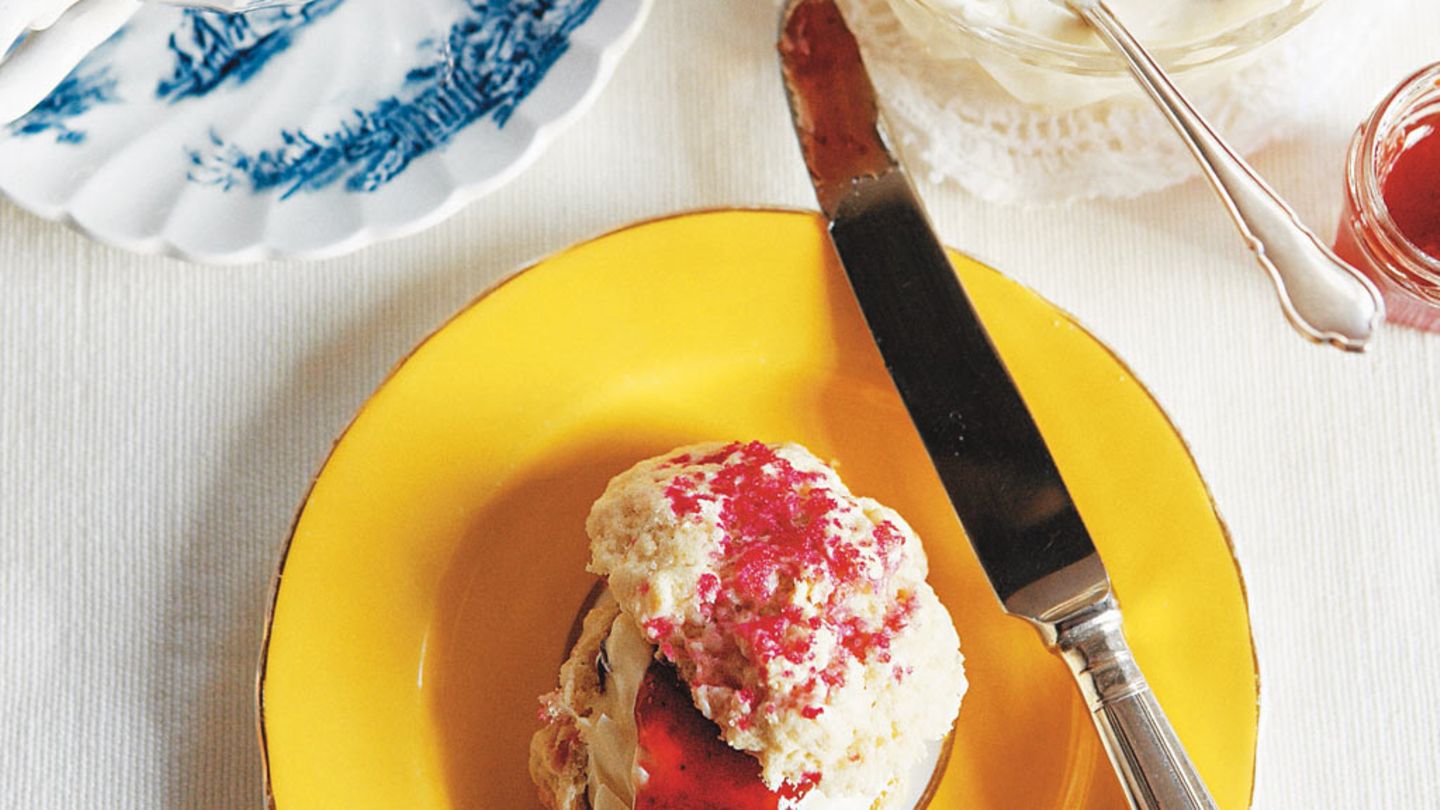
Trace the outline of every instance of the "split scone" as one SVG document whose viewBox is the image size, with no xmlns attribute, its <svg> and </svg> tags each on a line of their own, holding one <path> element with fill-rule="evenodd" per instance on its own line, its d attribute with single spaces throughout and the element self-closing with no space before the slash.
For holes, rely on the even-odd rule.
<svg viewBox="0 0 1440 810">
<path fill-rule="evenodd" d="M 695 445 L 639 464 L 612 480 L 588 518 L 592 571 L 606 578 L 608 588 L 584 621 L 583 633 L 561 671 L 560 688 L 541 699 L 543 726 L 531 742 L 531 772 L 546 806 L 560 810 L 631 808 L 889 808 L 904 801 L 909 774 L 950 730 L 966 688 L 958 637 L 948 613 L 925 580 L 928 564 L 919 539 L 894 510 L 851 494 L 833 470 L 798 445 L 732 444 Z"/>
</svg>

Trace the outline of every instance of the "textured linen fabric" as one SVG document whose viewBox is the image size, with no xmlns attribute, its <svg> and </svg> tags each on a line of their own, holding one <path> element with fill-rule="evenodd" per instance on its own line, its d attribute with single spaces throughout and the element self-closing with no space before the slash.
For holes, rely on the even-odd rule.
<svg viewBox="0 0 1440 810">
<path fill-rule="evenodd" d="M 693 207 L 814 204 L 791 134 L 773 55 L 776 9 L 773 0 L 663 0 L 598 105 L 519 180 L 434 230 L 335 261 L 213 268 L 120 253 L 0 203 L 0 808 L 258 808 L 260 799 L 252 701 L 254 668 L 272 567 L 298 502 L 335 436 L 390 367 L 448 315 L 530 259 L 631 221 Z M 1418 632 L 1440 604 L 1440 337 L 1390 329 L 1370 356 L 1349 356 L 1303 343 L 1284 322 L 1272 293 L 1206 186 L 1197 181 L 1133 201 L 1023 209 L 988 205 L 948 188 L 923 187 L 943 237 L 997 266 L 1077 315 L 1131 365 L 1186 435 L 1234 537 L 1247 578 L 1264 685 L 1257 808 L 1432 807 L 1440 793 L 1440 647 Z M 1326 235 L 1338 214 L 1341 159 L 1350 133 L 1381 93 L 1420 64 L 1439 58 L 1440 5 L 1430 0 L 1376 2 L 1380 33 L 1293 138 L 1257 154 L 1255 164 Z"/>
</svg>

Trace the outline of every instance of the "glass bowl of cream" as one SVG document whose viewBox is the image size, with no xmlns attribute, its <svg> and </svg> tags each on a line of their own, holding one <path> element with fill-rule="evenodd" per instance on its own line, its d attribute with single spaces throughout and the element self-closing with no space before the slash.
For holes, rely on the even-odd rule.
<svg viewBox="0 0 1440 810">
<path fill-rule="evenodd" d="M 1074 15 L 1056 0 L 889 0 L 897 17 L 934 57 L 975 60 L 1016 99 L 1039 106 L 1066 110 L 1134 91 L 1134 84 L 1121 61 Z M 1324 0 L 1107 0 L 1109 6 L 1171 73 L 1186 83 L 1221 80 L 1249 62 L 1258 49 L 1280 37 L 1310 15 Z"/>
</svg>

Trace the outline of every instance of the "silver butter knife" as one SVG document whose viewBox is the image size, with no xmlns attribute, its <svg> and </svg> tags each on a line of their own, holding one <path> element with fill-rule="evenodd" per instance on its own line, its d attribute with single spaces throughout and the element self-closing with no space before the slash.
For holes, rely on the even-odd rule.
<svg viewBox="0 0 1440 810">
<path fill-rule="evenodd" d="M 837 253 L 879 350 L 989 580 L 1007 612 L 1031 622 L 1071 668 L 1131 804 L 1139 808 L 1214 808 L 1214 803 L 1131 655 L 1106 571 L 1041 434 L 958 279 L 904 171 L 891 150 L 858 46 L 833 0 L 790 0 L 783 13 L 779 50 L 795 128 Z"/>
</svg>

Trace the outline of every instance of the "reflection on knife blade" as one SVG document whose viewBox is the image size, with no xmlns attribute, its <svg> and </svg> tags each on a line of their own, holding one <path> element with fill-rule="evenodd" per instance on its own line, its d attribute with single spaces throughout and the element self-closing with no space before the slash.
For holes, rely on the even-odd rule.
<svg viewBox="0 0 1440 810">
<path fill-rule="evenodd" d="M 833 2 L 805 2 L 794 5 L 782 32 L 780 50 L 798 135 L 822 208 L 831 220 L 831 234 L 875 340 L 995 590 L 1009 610 L 1035 620 L 1047 620 L 1103 598 L 1109 589 L 1104 569 L 1039 432 L 955 274 L 884 135 L 875 97 L 855 40 Z"/>
</svg>

